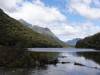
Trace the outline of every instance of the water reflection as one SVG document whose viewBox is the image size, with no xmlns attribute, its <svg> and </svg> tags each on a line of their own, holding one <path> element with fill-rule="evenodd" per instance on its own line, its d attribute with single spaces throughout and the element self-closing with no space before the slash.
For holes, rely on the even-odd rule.
<svg viewBox="0 0 100 75">
<path fill-rule="evenodd" d="M 100 63 L 100 52 L 78 52 L 76 53 L 80 56 L 84 56 L 86 59 L 90 59 L 98 63 L 99 65 Z"/>
<path fill-rule="evenodd" d="M 76 52 L 75 51 L 73 52 L 57 52 L 59 53 L 55 52 L 32 52 L 32 55 L 31 55 L 34 59 L 34 60 L 38 61 L 36 60 L 41 61 L 39 60 L 43 61 L 44 63 L 43 59 L 44 61 L 44 57 L 47 61 L 50 57 L 50 60 L 56 58 L 59 60 L 56 64 L 48 64 L 48 63 L 44 65 L 35 66 L 32 68 L 8 68 L 10 69 L 5 68 L 1 68 L 0 71 L 0 75 L 100 75 L 100 59 L 99 61 L 100 56 L 100 52 L 78 52 L 80 51 Z M 41 59 L 42 57 L 42 60 Z"/>
<path fill-rule="evenodd" d="M 62 64 L 64 65 L 60 64 L 57 64 L 57 66 L 49 65 L 48 66 L 45 70 L 44 68 L 39 69 L 41 68 L 27 69 L 23 69 L 9 70 L 3 70 L 2 73 L 0 71 L 0 75 L 100 75 L 100 70 L 93 69 L 84 67 L 76 66 L 71 63 L 67 64 Z"/>
</svg>

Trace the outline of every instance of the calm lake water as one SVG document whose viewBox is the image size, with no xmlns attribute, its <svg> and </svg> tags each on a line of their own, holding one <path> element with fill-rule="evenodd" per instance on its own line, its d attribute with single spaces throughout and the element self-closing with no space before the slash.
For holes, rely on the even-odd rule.
<svg viewBox="0 0 100 75">
<path fill-rule="evenodd" d="M 90 49 L 83 49 L 67 48 L 33 48 L 28 50 L 34 52 L 39 52 L 41 55 L 41 51 L 43 53 L 44 51 L 44 55 L 48 53 L 57 53 L 57 57 L 59 61 L 59 63 L 55 64 L 49 64 L 44 66 L 38 67 L 39 66 L 30 69 L 24 68 L 25 69 L 21 68 L 17 69 L 16 68 L 10 69 L 0 69 L 0 75 L 100 75 L 100 52 L 98 51 L 97 51 Z"/>
</svg>

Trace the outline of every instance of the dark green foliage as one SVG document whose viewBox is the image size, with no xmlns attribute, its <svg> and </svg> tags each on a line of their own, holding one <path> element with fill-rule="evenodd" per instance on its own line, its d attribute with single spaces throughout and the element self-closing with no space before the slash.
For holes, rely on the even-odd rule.
<svg viewBox="0 0 100 75">
<path fill-rule="evenodd" d="M 98 33 L 92 36 L 84 38 L 86 39 L 80 40 L 78 41 L 76 45 L 77 48 L 87 48 L 100 49 L 100 33 Z"/>
<path fill-rule="evenodd" d="M 57 40 L 51 39 L 38 33 L 33 31 L 33 30 L 22 24 L 18 21 L 12 18 L 7 15 L 0 9 L 0 45 L 6 46 L 17 47 L 25 47 L 23 48 L 27 47 L 25 48 L 30 47 L 64 47 L 56 41 Z"/>
<path fill-rule="evenodd" d="M 25 49 L 17 48 L 12 48 L 4 47 L 0 47 L 0 66 L 3 67 L 11 67 L 12 65 L 15 66 L 15 62 L 16 64 L 19 59 L 20 61 L 20 57 L 21 59 L 24 55 L 24 53 Z"/>
<path fill-rule="evenodd" d="M 16 48 L 4 47 L 0 47 L 0 67 L 7 67 L 11 68 L 14 67 L 12 68 L 19 67 L 17 68 L 21 67 L 25 67 L 28 68 L 29 66 L 29 68 L 42 65 L 51 64 L 52 61 L 52 64 L 55 64 L 54 60 L 50 60 L 56 58 L 58 54 L 59 53 L 47 53 L 43 52 L 45 53 L 41 52 L 30 52 L 26 49 L 22 48 Z"/>
</svg>

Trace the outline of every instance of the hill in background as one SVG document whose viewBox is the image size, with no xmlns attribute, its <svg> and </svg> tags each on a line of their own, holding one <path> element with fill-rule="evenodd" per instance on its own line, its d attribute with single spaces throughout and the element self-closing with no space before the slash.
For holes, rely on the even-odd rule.
<svg viewBox="0 0 100 75">
<path fill-rule="evenodd" d="M 81 40 L 80 40 L 76 43 L 76 47 L 79 48 L 89 48 L 96 49 L 100 49 L 100 32 L 96 34 L 85 38 Z"/>
</svg>

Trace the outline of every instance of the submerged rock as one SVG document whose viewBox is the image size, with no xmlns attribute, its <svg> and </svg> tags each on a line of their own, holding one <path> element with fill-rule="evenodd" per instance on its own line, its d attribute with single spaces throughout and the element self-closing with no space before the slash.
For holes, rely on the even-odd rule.
<svg viewBox="0 0 100 75">
<path fill-rule="evenodd" d="M 60 62 L 63 64 L 69 63 L 71 62 Z"/>
<path fill-rule="evenodd" d="M 59 58 L 55 58 L 55 59 L 48 60 L 48 64 L 57 64 L 59 60 L 57 59 Z"/>
<path fill-rule="evenodd" d="M 59 58 L 67 58 L 67 56 L 59 56 Z"/>
<path fill-rule="evenodd" d="M 86 66 L 80 63 L 75 62 L 74 65 L 82 66 Z"/>
</svg>

